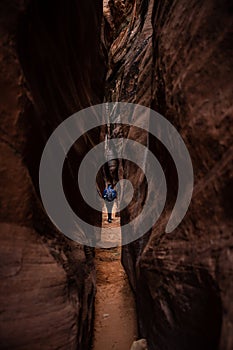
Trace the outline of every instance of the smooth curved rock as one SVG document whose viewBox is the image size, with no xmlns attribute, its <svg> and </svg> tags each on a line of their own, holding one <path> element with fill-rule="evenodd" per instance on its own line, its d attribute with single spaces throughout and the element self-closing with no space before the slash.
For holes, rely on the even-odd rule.
<svg viewBox="0 0 233 350">
<path fill-rule="evenodd" d="M 178 130 L 186 143 L 192 159 L 195 176 L 195 184 L 192 202 L 187 214 L 182 223 L 170 235 L 164 232 L 177 193 L 177 174 L 173 163 L 163 146 L 152 137 L 133 129 L 122 130 L 125 137 L 129 137 L 149 146 L 156 155 L 163 167 L 166 175 L 169 195 L 167 201 L 167 206 L 160 220 L 151 231 L 141 239 L 123 248 L 123 263 L 136 294 L 140 335 L 148 340 L 148 348 L 152 350 L 220 349 L 229 350 L 233 347 L 232 329 L 233 325 L 233 309 L 230 301 L 233 297 L 232 272 L 232 220 L 230 199 L 232 191 L 232 173 L 231 169 L 232 147 L 232 51 L 231 47 L 232 25 L 231 7 L 229 1 L 220 2 L 216 0 L 201 3 L 197 1 L 138 1 L 133 2 L 133 7 L 121 31 L 111 44 L 106 96 L 108 100 L 138 103 L 151 107 L 166 117 Z M 141 211 L 146 191 L 145 181 L 137 168 L 128 162 L 124 162 L 119 168 L 119 173 L 131 181 L 138 190 L 140 197 L 136 197 L 121 217 L 123 224 L 133 219 Z"/>
<path fill-rule="evenodd" d="M 100 31 L 102 16 L 102 1 L 56 1 L 22 0 L 9 2 L 4 0 L 0 5 L 0 50 L 0 73 L 1 77 L 0 110 L 1 119 L 0 138 L 1 231 L 0 244 L 0 339 L 1 349 L 74 349 L 87 350 L 91 342 L 95 288 L 95 274 L 92 251 L 69 240 L 59 233 L 49 220 L 41 205 L 38 184 L 38 171 L 41 154 L 48 137 L 58 124 L 74 112 L 91 104 L 102 102 L 105 64 L 100 42 Z M 75 167 L 90 146 L 90 139 L 94 144 L 98 139 L 98 133 L 92 133 L 81 140 L 79 147 L 75 147 L 65 165 L 65 177 L 67 196 L 71 196 Z M 89 213 L 81 203 L 81 195 L 77 192 L 72 204 L 77 211 L 82 206 L 84 217 Z M 94 223 L 101 224 L 101 214 L 92 213 Z"/>
</svg>

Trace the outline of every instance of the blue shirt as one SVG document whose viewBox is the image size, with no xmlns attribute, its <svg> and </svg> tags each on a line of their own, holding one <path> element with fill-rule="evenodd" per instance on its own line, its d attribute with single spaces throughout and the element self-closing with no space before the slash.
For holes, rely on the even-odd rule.
<svg viewBox="0 0 233 350">
<path fill-rule="evenodd" d="M 108 186 L 108 188 L 104 190 L 103 194 L 103 198 L 106 200 L 110 202 L 114 200 L 115 199 L 117 194 L 115 190 L 110 186 L 112 185 Z"/>
</svg>

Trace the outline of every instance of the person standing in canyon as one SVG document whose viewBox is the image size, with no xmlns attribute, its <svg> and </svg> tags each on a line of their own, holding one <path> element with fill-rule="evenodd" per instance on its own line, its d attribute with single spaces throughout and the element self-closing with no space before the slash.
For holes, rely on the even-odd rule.
<svg viewBox="0 0 233 350">
<path fill-rule="evenodd" d="M 117 195 L 116 191 L 113 189 L 111 184 L 108 184 L 107 188 L 105 189 L 103 193 L 103 197 L 105 201 L 108 213 L 108 222 L 111 223 L 112 221 L 112 211 L 114 203 L 115 198 L 116 200 Z"/>
</svg>

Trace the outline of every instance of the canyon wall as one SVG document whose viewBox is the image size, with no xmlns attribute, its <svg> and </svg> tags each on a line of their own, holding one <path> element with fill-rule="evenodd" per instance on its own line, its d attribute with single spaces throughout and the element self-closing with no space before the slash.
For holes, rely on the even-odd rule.
<svg viewBox="0 0 233 350">
<path fill-rule="evenodd" d="M 126 130 L 125 136 L 149 146 L 156 155 L 165 170 L 168 188 L 168 197 L 165 209 L 160 219 L 144 237 L 122 248 L 122 262 L 127 272 L 136 297 L 140 337 L 147 337 L 149 350 L 160 350 L 213 349 L 230 350 L 233 346 L 232 330 L 233 322 L 233 310 L 231 301 L 233 297 L 232 272 L 233 253 L 232 248 L 232 217 L 231 213 L 232 183 L 231 161 L 232 157 L 232 30 L 232 8 L 229 1 L 208 0 L 203 2 L 182 0 L 178 1 L 119 1 L 115 0 L 105 4 L 105 44 L 109 49 L 109 61 L 106 86 L 106 100 L 131 102 L 148 106 L 160 113 L 172 123 L 183 138 L 192 158 L 195 184 L 192 201 L 184 220 L 173 232 L 165 234 L 165 227 L 177 194 L 177 173 L 173 162 L 166 149 L 150 135 L 139 133 L 132 127 Z M 123 175 L 132 181 L 136 192 L 140 193 L 140 199 L 136 196 L 121 216 L 123 225 L 140 213 L 146 196 L 146 182 L 136 166 L 126 161 L 123 165 Z M 119 27 L 120 17 L 123 22 Z"/>
<path fill-rule="evenodd" d="M 40 159 L 43 148 L 51 132 L 65 119 L 73 113 L 88 106 L 102 101 L 104 90 L 105 63 L 100 41 L 100 32 L 102 17 L 102 1 L 86 1 L 85 4 L 79 1 L 30 1 L 17 0 L 9 2 L 1 0 L 0 9 L 1 54 L 0 59 L 1 92 L 0 97 L 1 126 L 0 131 L 1 162 L 0 179 L 1 187 L 0 200 L 1 204 L 0 271 L 0 349 L 88 349 L 91 341 L 95 287 L 95 271 L 91 250 L 71 241 L 56 230 L 47 217 L 41 204 L 38 185 L 38 172 Z M 90 139 L 94 144 L 98 139 L 98 133 L 93 133 L 84 136 L 68 159 L 64 177 L 68 198 L 76 177 L 73 158 L 76 158 L 75 167 L 88 150 Z M 76 192 L 72 204 L 75 210 L 81 207 L 83 217 L 88 216 L 87 210 L 82 204 L 80 192 Z M 92 217 L 96 224 L 101 223 L 101 214 L 93 213 Z"/>
<path fill-rule="evenodd" d="M 164 169 L 168 187 L 168 198 L 162 217 L 143 238 L 122 248 L 122 261 L 135 294 L 137 305 L 139 336 L 147 339 L 149 350 L 221 349 L 231 350 L 233 346 L 232 329 L 233 318 L 232 251 L 232 221 L 231 217 L 232 177 L 230 162 L 232 155 L 232 52 L 231 48 L 232 8 L 229 1 L 209 0 L 202 2 L 195 0 L 188 1 L 116 0 L 104 1 L 104 17 L 101 1 L 56 1 L 14 0 L 9 3 L 5 0 L 0 3 L 1 61 L 1 126 L 0 130 L 1 164 L 1 231 L 0 336 L 2 349 L 49 349 L 54 348 L 87 350 L 90 344 L 95 288 L 95 273 L 91 249 L 76 244 L 59 233 L 49 221 L 41 204 L 38 185 L 38 172 L 41 153 L 50 134 L 63 120 L 76 111 L 105 100 L 137 103 L 154 109 L 167 118 L 177 129 L 187 145 L 194 166 L 195 184 L 191 205 L 182 223 L 171 234 L 165 234 L 165 227 L 177 193 L 177 175 L 174 163 L 165 148 L 146 132 L 140 132 L 134 127 L 112 130 L 113 136 L 121 135 L 143 143 L 155 153 Z M 64 185 L 67 197 L 73 209 L 97 225 L 101 225 L 101 215 L 86 206 L 75 184 L 78 165 L 91 146 L 99 142 L 99 129 L 83 137 L 71 150 L 64 167 Z M 122 225 L 139 214 L 146 198 L 147 185 L 141 170 L 129 161 L 117 163 L 118 175 L 115 168 L 113 176 L 123 176 L 131 180 L 136 191 L 133 200 L 121 216 Z M 108 68 L 105 82 L 106 63 Z"/>
</svg>

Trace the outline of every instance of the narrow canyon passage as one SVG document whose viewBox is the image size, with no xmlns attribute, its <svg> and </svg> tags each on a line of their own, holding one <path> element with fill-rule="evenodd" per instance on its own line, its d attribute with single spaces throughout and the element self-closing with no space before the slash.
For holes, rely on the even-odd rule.
<svg viewBox="0 0 233 350">
<path fill-rule="evenodd" d="M 232 217 L 233 180 L 232 163 L 233 147 L 232 30 L 233 26 L 232 5 L 229 0 L 188 1 L 184 0 L 88 0 L 84 1 L 74 0 L 1 0 L 0 5 L 0 204 L 0 350 L 130 350 L 134 339 L 146 339 L 148 350 L 233 350 L 233 222 Z M 104 141 L 109 146 L 115 138 L 121 140 L 138 143 L 144 150 L 140 165 L 124 156 L 123 141 L 119 154 L 106 146 L 103 169 L 99 169 L 93 160 L 98 192 L 101 197 L 106 184 L 111 183 L 117 191 L 117 198 L 129 204 L 121 211 L 121 230 L 119 218 L 114 216 L 111 224 L 106 223 L 107 214 L 89 205 L 83 196 L 84 186 L 79 186 L 79 171 L 86 156 Z M 76 140 L 67 153 L 65 137 L 58 137 L 58 151 L 51 152 L 51 166 L 62 153 L 65 164 L 52 184 L 48 183 L 48 192 L 58 182 L 60 190 L 51 199 L 58 219 L 65 217 L 59 198 L 65 198 L 71 209 L 68 223 L 61 226 L 54 222 L 42 202 L 39 171 L 43 151 L 50 137 L 60 125 L 77 112 L 85 113 L 87 107 L 107 105 L 101 112 L 100 126 L 85 132 L 84 125 L 93 119 L 86 114 L 85 122 L 76 123 L 77 129 L 67 130 L 67 140 Z M 176 144 L 172 147 L 173 134 L 166 128 L 159 130 L 160 118 L 154 117 L 154 110 L 177 130 L 187 149 L 193 165 L 194 177 L 193 196 L 181 223 L 170 233 L 166 228 L 179 198 L 179 188 L 188 189 L 177 172 L 186 156 Z M 156 211 L 150 213 L 154 224 L 145 232 L 133 222 L 146 207 L 149 192 L 156 200 L 157 191 L 148 191 L 150 182 L 156 180 L 156 172 L 147 177 L 145 171 L 151 168 L 150 152 L 163 169 L 167 189 L 165 207 L 158 220 Z M 110 109 L 107 102 L 133 104 L 150 109 L 149 115 L 129 113 L 129 120 L 114 107 Z M 74 220 L 73 213 L 89 225 L 87 231 L 78 226 L 73 241 L 67 233 Z M 128 234 L 128 222 L 133 234 L 145 234 L 129 244 L 121 246 L 120 237 Z M 96 251 L 75 237 L 84 234 L 92 237 L 92 227 L 95 237 Z M 131 202 L 125 187 L 119 182 L 123 179 L 131 183 L 133 194 Z M 162 141 L 164 135 L 169 141 L 170 149 L 176 151 L 175 158 Z M 112 239 L 118 242 L 118 248 L 110 248 Z M 182 165 L 182 174 L 187 180 L 187 168 Z M 105 231 L 98 240 L 101 226 Z M 151 131 L 155 125 L 157 138 Z M 87 184 L 90 171 L 84 178 Z"/>
<path fill-rule="evenodd" d="M 95 260 L 97 275 L 97 291 L 95 305 L 94 337 L 93 342 L 93 350 L 114 350 L 129 350 L 133 342 L 137 337 L 137 328 L 134 298 L 128 280 L 127 276 L 121 264 L 121 247 L 115 247 L 117 248 L 101 249 L 103 248 L 96 249 L 96 256 Z M 107 221 L 107 213 L 104 211 L 102 224 L 104 228 L 112 227 L 120 227 L 119 218 L 113 216 L 113 221 L 110 225 Z"/>
</svg>

